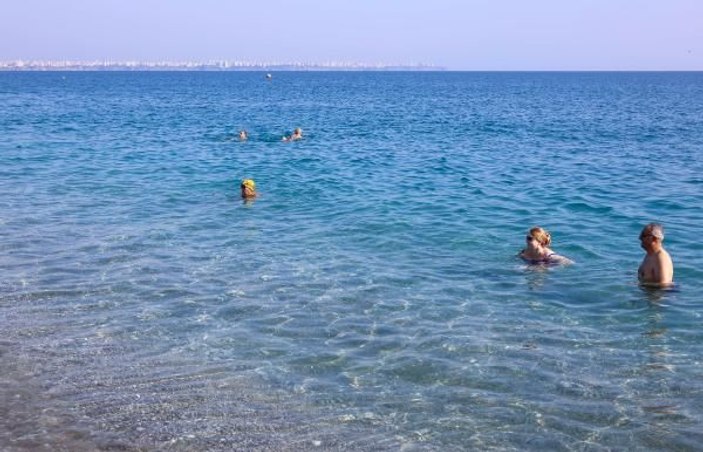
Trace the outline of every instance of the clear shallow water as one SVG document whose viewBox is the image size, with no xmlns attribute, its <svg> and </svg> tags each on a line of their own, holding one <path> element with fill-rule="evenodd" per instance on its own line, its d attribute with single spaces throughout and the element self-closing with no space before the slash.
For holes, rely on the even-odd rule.
<svg viewBox="0 0 703 452">
<path fill-rule="evenodd" d="M 5 449 L 259 449 L 426 450 L 479 449 L 522 450 L 695 449 L 703 441 L 702 314 L 703 263 L 700 227 L 703 222 L 703 73 L 279 73 L 268 83 L 260 73 L 0 73 L 0 244 L 1 404 L 0 446 Z M 636 239 L 643 223 L 663 221 L 676 269 L 676 289 L 651 293 L 636 285 L 636 269 L 643 254 Z M 528 228 L 538 223 L 553 232 L 554 249 L 577 261 L 571 268 L 530 269 L 514 258 Z M 250 205 L 239 200 L 238 181 L 254 177 L 262 196 Z M 307 138 L 292 144 L 278 141 L 298 125 Z M 250 130 L 250 142 L 235 141 L 239 128 Z"/>
</svg>

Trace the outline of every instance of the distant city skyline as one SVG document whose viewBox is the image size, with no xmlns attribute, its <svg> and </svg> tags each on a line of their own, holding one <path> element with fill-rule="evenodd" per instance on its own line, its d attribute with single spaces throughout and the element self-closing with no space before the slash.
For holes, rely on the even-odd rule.
<svg viewBox="0 0 703 452">
<path fill-rule="evenodd" d="M 86 61 L 70 60 L 10 60 L 8 61 L 0 61 L 0 71 L 68 71 L 135 70 L 195 70 L 221 71 L 252 70 L 282 70 L 286 71 L 305 70 L 345 70 L 349 71 L 360 70 L 378 70 L 385 71 L 404 70 L 424 70 L 445 70 L 445 68 L 433 65 L 419 64 L 412 65 L 377 63 L 367 63 L 336 61 L 318 63 L 310 62 L 280 62 L 225 60 L 197 61 L 133 61 L 99 60 Z"/>
<path fill-rule="evenodd" d="M 452 70 L 703 70 L 703 2 L 696 0 L 638 0 L 531 0 L 435 0 L 431 2 L 412 0 L 300 0 L 293 3 L 282 0 L 228 2 L 224 0 L 104 0 L 97 2 L 86 0 L 7 0 L 3 2 L 3 25 L 0 29 L 0 61 L 191 61 L 196 62 L 219 61 L 274 62 L 320 65 L 335 61 L 368 66 L 376 65 L 399 66 L 427 65 Z"/>
</svg>

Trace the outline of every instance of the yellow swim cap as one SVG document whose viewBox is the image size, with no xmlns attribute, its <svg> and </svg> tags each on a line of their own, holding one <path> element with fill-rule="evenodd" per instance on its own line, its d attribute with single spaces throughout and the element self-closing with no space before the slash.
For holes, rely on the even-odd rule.
<svg viewBox="0 0 703 452">
<path fill-rule="evenodd" d="M 256 185 L 255 186 L 255 182 L 251 179 L 246 179 L 241 182 L 241 186 L 246 187 L 252 190 L 254 190 Z"/>
</svg>

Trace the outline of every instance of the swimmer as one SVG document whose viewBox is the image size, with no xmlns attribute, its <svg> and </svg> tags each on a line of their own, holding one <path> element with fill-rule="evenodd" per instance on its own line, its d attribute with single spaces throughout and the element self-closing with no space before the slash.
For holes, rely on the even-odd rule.
<svg viewBox="0 0 703 452">
<path fill-rule="evenodd" d="M 244 141 L 248 140 L 248 134 L 246 130 L 240 130 L 238 136 L 240 141 Z"/>
<path fill-rule="evenodd" d="M 302 129 L 300 128 L 296 128 L 293 133 L 289 136 L 283 136 L 282 141 L 286 142 L 295 141 L 299 140 L 303 138 L 302 133 Z"/>
<path fill-rule="evenodd" d="M 640 246 L 645 250 L 646 254 L 638 270 L 638 279 L 643 285 L 666 286 L 672 284 L 674 271 L 672 259 L 667 251 L 663 248 L 664 232 L 663 225 L 656 223 L 650 223 L 644 227 L 639 236 Z"/>
<path fill-rule="evenodd" d="M 532 227 L 529 231 L 526 237 L 526 247 L 517 255 L 530 264 L 570 264 L 574 262 L 563 256 L 557 254 L 550 248 L 551 242 L 551 236 L 546 230 L 540 227 Z"/>
<path fill-rule="evenodd" d="M 257 196 L 256 189 L 256 185 L 253 179 L 246 179 L 241 182 L 240 188 L 241 190 L 241 197 L 244 199 L 252 199 Z"/>
</svg>

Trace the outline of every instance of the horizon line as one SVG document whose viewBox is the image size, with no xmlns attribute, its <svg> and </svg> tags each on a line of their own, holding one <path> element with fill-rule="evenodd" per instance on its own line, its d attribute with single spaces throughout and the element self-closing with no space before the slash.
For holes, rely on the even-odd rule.
<svg viewBox="0 0 703 452">
<path fill-rule="evenodd" d="M 417 68 L 443 70 L 444 67 L 426 63 L 403 63 L 340 61 L 310 62 L 302 61 L 256 61 L 217 59 L 203 60 L 130 60 L 96 59 L 79 60 L 75 59 L 15 59 L 11 60 L 0 60 L 0 69 L 28 70 L 33 69 L 43 70 L 92 68 L 98 70 L 116 68 L 124 68 L 128 69 L 141 68 L 155 70 L 182 69 L 200 70 L 204 69 L 217 70 L 222 70 L 283 68 L 304 69 L 308 68 L 341 69 L 362 69 Z"/>
<path fill-rule="evenodd" d="M 403 71 L 474 72 L 703 72 L 703 69 L 651 68 L 630 69 L 626 68 L 573 68 L 569 69 L 559 68 L 522 69 L 518 68 L 506 69 L 463 69 L 437 65 L 430 63 L 388 63 L 378 62 L 374 63 L 346 61 L 308 62 L 276 62 L 214 59 L 206 60 L 123 60 L 95 59 L 89 60 L 65 59 L 13 59 L 11 60 L 0 60 L 0 72 L 61 72 L 75 72 L 79 71 L 90 72 L 112 71 L 135 72 L 164 72 L 171 71 L 176 72 L 201 71 L 220 72 L 233 71 L 263 71 L 274 70 L 282 72 L 313 71 L 325 72 L 336 71 Z"/>
</svg>

